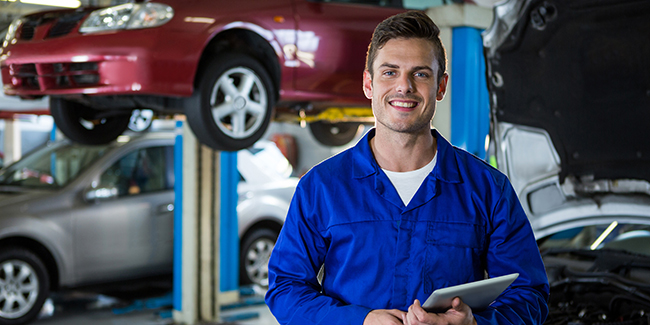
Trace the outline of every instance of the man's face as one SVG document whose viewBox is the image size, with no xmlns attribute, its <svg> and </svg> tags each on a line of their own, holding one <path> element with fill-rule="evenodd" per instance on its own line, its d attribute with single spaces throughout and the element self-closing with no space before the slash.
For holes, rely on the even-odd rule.
<svg viewBox="0 0 650 325">
<path fill-rule="evenodd" d="M 364 71 L 364 92 L 367 98 L 372 99 L 372 106 L 377 128 L 386 128 L 393 131 L 403 133 L 415 133 L 430 129 L 430 122 L 434 115 L 437 100 L 443 100 L 448 78 L 446 74 L 438 80 L 438 66 L 433 45 L 425 39 L 413 38 L 406 38 L 390 39 L 378 52 L 373 64 L 374 78 L 371 78 L 369 71 Z"/>
</svg>

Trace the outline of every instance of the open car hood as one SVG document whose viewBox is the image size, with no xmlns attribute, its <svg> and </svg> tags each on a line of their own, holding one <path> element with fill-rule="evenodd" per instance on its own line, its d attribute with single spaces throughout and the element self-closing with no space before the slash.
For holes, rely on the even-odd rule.
<svg viewBox="0 0 650 325">
<path fill-rule="evenodd" d="M 650 70 L 650 1 L 642 0 L 507 0 L 494 7 L 494 24 L 483 34 L 491 108 L 491 135 L 499 168 L 508 175 L 532 219 L 578 206 L 582 208 L 581 217 L 605 213 L 599 201 L 602 197 L 624 204 L 630 202 L 649 211 L 650 178 Z M 594 207 L 584 211 L 583 200 Z M 637 209 L 632 209 L 632 214 L 638 215 Z"/>
</svg>

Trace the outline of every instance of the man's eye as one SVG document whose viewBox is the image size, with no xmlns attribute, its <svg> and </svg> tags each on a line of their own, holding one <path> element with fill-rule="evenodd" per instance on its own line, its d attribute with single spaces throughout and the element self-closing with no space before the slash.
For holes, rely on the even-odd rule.
<svg viewBox="0 0 650 325">
<path fill-rule="evenodd" d="M 385 71 L 383 74 L 387 76 L 394 76 L 395 74 L 395 72 L 391 71 Z"/>
<path fill-rule="evenodd" d="M 427 78 L 430 76 L 426 73 L 422 72 L 416 72 L 414 75 L 417 77 L 423 78 Z"/>
</svg>

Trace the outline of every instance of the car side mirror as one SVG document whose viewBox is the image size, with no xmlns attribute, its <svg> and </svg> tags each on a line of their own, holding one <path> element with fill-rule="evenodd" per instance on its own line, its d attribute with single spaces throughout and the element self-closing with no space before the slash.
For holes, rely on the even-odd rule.
<svg viewBox="0 0 650 325">
<path fill-rule="evenodd" d="M 85 191 L 84 198 L 88 201 L 100 200 L 104 200 L 108 199 L 115 198 L 118 196 L 118 189 L 114 187 L 109 187 L 111 188 L 96 188 Z"/>
</svg>

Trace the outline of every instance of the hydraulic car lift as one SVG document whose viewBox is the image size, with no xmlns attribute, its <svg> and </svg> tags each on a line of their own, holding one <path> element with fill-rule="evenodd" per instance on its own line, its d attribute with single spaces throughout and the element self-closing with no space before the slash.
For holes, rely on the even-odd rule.
<svg viewBox="0 0 650 325">
<path fill-rule="evenodd" d="M 236 152 L 217 152 L 199 143 L 185 122 L 178 121 L 177 126 L 178 133 L 175 148 L 175 164 L 176 186 L 174 226 L 174 271 L 173 318 L 176 323 L 194 324 L 198 322 L 219 320 L 219 313 L 221 306 L 239 301 L 238 274 L 238 255 L 239 246 L 236 205 L 238 200 L 237 193 L 238 174 Z"/>
</svg>

